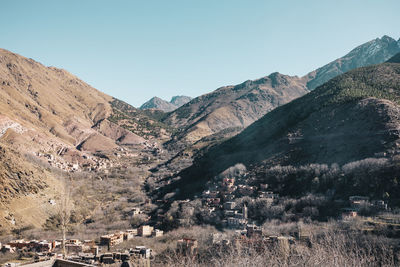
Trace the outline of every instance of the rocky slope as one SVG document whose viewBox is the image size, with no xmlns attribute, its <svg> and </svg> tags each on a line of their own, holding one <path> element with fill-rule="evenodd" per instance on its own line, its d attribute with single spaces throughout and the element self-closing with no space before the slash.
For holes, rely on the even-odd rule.
<svg viewBox="0 0 400 267">
<path fill-rule="evenodd" d="M 353 69 L 365 66 L 382 63 L 386 61 L 394 55 L 400 52 L 400 39 L 397 41 L 388 36 L 384 36 L 381 38 L 377 38 L 357 47 L 344 56 L 331 62 L 326 65 L 311 72 L 305 77 L 308 80 L 307 85 L 308 89 L 312 90 L 333 78 L 341 74 Z"/>
<path fill-rule="evenodd" d="M 171 98 L 173 99 L 169 102 L 158 97 L 154 97 L 152 98 L 148 101 L 143 104 L 140 108 L 141 110 L 152 109 L 156 110 L 160 110 L 164 112 L 170 112 L 189 102 L 192 98 L 187 96 L 175 96 Z"/>
<path fill-rule="evenodd" d="M 21 125 L 26 128 L 51 138 L 68 146 L 79 147 L 81 143 L 96 136 L 97 143 L 115 143 L 116 139 L 111 138 L 105 134 L 100 133 L 93 127 L 114 114 L 110 103 L 113 98 L 98 91 L 66 71 L 52 67 L 46 67 L 35 61 L 1 49 L 0 54 L 0 113 L 12 121 Z M 136 144 L 144 141 L 140 137 L 134 138 L 129 138 Z M 118 126 L 107 123 L 108 127 L 119 131 Z M 113 149 L 112 145 L 105 148 Z"/>
<path fill-rule="evenodd" d="M 57 193 L 62 187 L 59 181 L 53 177 L 53 175 L 46 170 L 30 162 L 23 153 L 13 148 L 6 142 L 0 140 L 0 231 L 0 235 L 4 234 L 11 229 L 16 227 L 27 226 L 41 227 L 49 214 L 54 211 L 54 207 L 47 202 L 49 198 L 55 199 Z M 14 130 L 10 129 L 4 135 L 11 135 Z"/>
<path fill-rule="evenodd" d="M 309 181 L 301 180 L 308 175 L 303 171 L 291 171 L 304 166 L 322 165 L 321 170 L 312 173 L 310 180 L 320 176 L 323 169 L 330 171 L 329 166 L 334 163 L 333 170 L 345 165 L 343 177 L 349 177 L 343 182 L 341 190 L 354 193 L 363 193 L 374 192 L 379 196 L 388 191 L 393 199 L 400 200 L 398 183 L 393 180 L 400 171 L 398 165 L 400 138 L 400 64 L 385 63 L 351 71 L 331 80 L 310 93 L 272 111 L 248 127 L 238 135 L 221 144 L 211 148 L 201 156 L 197 158 L 192 166 L 184 170 L 176 176 L 177 181 L 166 187 L 166 192 L 171 192 L 179 188 L 178 197 L 190 197 L 204 189 L 205 185 L 221 172 L 238 163 L 244 163 L 251 172 L 262 173 L 276 165 L 292 173 L 278 183 L 283 188 L 292 187 L 310 190 Z M 361 166 L 357 172 L 364 173 L 358 183 L 345 173 L 352 166 Z M 332 187 L 341 175 L 336 175 L 328 183 Z M 262 174 L 260 180 L 270 183 L 266 176 Z M 279 193 L 293 192 L 284 190 Z M 275 170 L 275 177 L 280 177 Z M 373 190 L 367 186 L 373 185 Z M 371 183 L 366 182 L 368 177 Z"/>
<path fill-rule="evenodd" d="M 155 124 L 158 119 L 149 116 L 127 104 L 124 106 L 140 113 L 136 118 L 127 113 L 125 119 L 135 120 L 135 126 L 132 131 L 125 129 L 120 121 L 111 122 L 117 112 L 114 104 L 117 100 L 97 90 L 66 71 L 52 67 L 47 67 L 35 61 L 0 48 L 0 142 L 7 144 L 7 149 L 2 150 L 1 158 L 3 171 L 0 175 L 0 187 L 4 193 L 2 197 L 14 198 L 29 193 L 35 193 L 46 188 L 46 180 L 43 174 L 35 175 L 30 166 L 38 160 L 43 160 L 60 168 L 72 168 L 73 164 L 90 164 L 95 162 L 88 160 L 92 152 L 105 151 L 113 151 L 121 145 L 138 146 L 143 148 L 151 144 L 134 132 L 141 127 L 141 133 L 146 132 L 149 137 L 154 133 L 146 129 L 147 125 Z M 6 151 L 19 151 L 17 153 Z"/>
<path fill-rule="evenodd" d="M 63 127 L 64 121 L 71 119 L 84 126 L 90 128 L 93 123 L 99 120 L 106 118 L 111 112 L 111 107 L 107 104 L 111 98 L 94 89 L 66 71 L 50 67 L 46 67 L 34 61 L 1 49 L 0 52 L 0 85 L 1 89 L 0 110 L 1 114 L 8 116 L 9 118 L 22 123 L 26 126 L 38 129 L 45 129 L 53 135 L 58 137 L 67 143 L 74 144 L 75 140 Z"/>
<path fill-rule="evenodd" d="M 0 191 L 2 192 L 0 196 L 0 201 L 9 200 L 14 197 L 36 193 L 48 186 L 45 182 L 46 179 L 41 179 L 46 175 L 44 171 L 26 162 L 21 154 L 5 144 L 0 144 Z"/>
<path fill-rule="evenodd" d="M 121 145 L 142 149 L 151 147 L 155 144 L 138 135 L 153 137 L 163 131 L 168 136 L 162 125 L 154 128 L 158 121 L 157 116 L 136 109 L 125 103 L 125 109 L 137 113 L 124 113 L 124 122 L 116 119 L 116 114 L 121 114 L 115 105 L 119 101 L 97 90 L 66 71 L 52 67 L 47 67 L 35 61 L 0 48 L 0 187 L 1 191 L 0 202 L 0 223 L 3 229 L 14 227 L 7 219 L 10 213 L 19 214 L 17 226 L 25 225 L 24 221 L 40 226 L 49 214 L 47 204 L 42 211 L 37 201 L 44 201 L 53 193 L 57 194 L 54 188 L 61 188 L 54 174 L 46 171 L 50 166 L 59 170 L 74 171 L 85 167 L 90 169 L 103 168 L 112 164 L 95 153 L 99 151 L 113 155 L 122 151 Z M 24 199 L 38 206 L 37 212 L 30 213 L 24 210 Z M 134 121 L 132 128 L 125 127 L 129 121 Z"/>
<path fill-rule="evenodd" d="M 92 151 L 96 150 L 96 144 L 102 145 L 102 149 L 112 149 L 121 144 L 128 145 L 137 145 L 145 143 L 145 139 L 169 138 L 172 128 L 160 123 L 163 114 L 158 111 L 143 111 L 135 108 L 130 105 L 103 93 L 92 87 L 73 75 L 66 71 L 52 67 L 47 67 L 35 61 L 0 48 L 0 114 L 17 124 L 21 125 L 27 129 L 42 135 L 44 139 L 54 140 L 69 146 Z"/>
</svg>

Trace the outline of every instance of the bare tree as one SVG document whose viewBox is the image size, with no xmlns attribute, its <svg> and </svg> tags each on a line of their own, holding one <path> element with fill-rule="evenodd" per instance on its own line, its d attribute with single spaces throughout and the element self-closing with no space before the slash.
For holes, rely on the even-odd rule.
<svg viewBox="0 0 400 267">
<path fill-rule="evenodd" d="M 68 186 L 65 182 L 64 185 L 64 190 L 60 195 L 60 202 L 58 206 L 57 216 L 59 217 L 60 226 L 62 233 L 62 245 L 63 255 L 64 259 L 67 255 L 66 254 L 65 242 L 66 244 L 66 232 L 70 224 L 71 216 L 72 205 L 70 191 Z"/>
</svg>

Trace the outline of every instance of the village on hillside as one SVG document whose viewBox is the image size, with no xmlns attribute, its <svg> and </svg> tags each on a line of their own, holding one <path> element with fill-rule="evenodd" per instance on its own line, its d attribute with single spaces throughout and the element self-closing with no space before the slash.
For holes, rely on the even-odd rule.
<svg viewBox="0 0 400 267">
<path fill-rule="evenodd" d="M 143 224 L 137 228 L 111 232 L 90 240 L 69 239 L 37 240 L 11 240 L 0 245 L 0 251 L 3 253 L 20 255 L 19 260 L 9 262 L 7 266 L 23 266 L 29 263 L 38 262 L 46 262 L 58 259 L 95 266 L 122 264 L 128 262 L 137 266 L 148 266 L 157 261 L 162 251 L 158 251 L 139 243 L 141 238 L 154 239 L 154 242 L 161 242 L 164 235 L 164 231 L 147 224 Z M 230 177 L 223 177 L 220 182 L 203 192 L 201 196 L 202 210 L 212 218 L 214 214 L 221 214 L 220 221 L 214 222 L 221 224 L 225 230 L 209 233 L 211 245 L 220 249 L 251 245 L 258 250 L 271 246 L 281 252 L 289 251 L 291 246 L 301 244 L 305 246 L 310 246 L 310 234 L 300 226 L 294 231 L 284 235 L 272 235 L 256 221 L 249 218 L 248 209 L 245 203 L 239 204 L 235 201 L 237 198 L 245 196 L 264 201 L 268 205 L 276 205 L 280 198 L 278 194 L 268 190 L 268 184 L 262 184 L 258 187 L 244 183 L 249 180 L 244 175 L 240 178 Z M 358 196 L 351 196 L 348 201 L 347 207 L 343 208 L 338 220 L 350 223 L 355 220 L 367 222 L 371 225 L 382 223 L 389 224 L 400 229 L 400 218 L 384 216 L 371 218 L 360 216 L 359 211 L 366 207 L 374 208 L 382 213 L 388 210 L 387 204 L 382 200 L 370 201 L 368 197 Z M 175 253 L 195 257 L 200 248 L 198 241 L 195 237 L 187 236 L 181 239 L 173 240 Z M 152 225 L 161 225 L 166 216 L 157 215 L 158 221 L 151 220 Z M 132 216 L 143 215 L 144 211 L 137 207 L 133 209 Z M 185 218 L 175 218 L 178 225 L 185 225 Z M 187 205 L 190 200 L 178 201 L 178 205 Z M 188 215 L 193 216 L 195 208 L 191 208 Z M 129 248 L 130 242 L 135 239 L 135 246 Z M 52 205 L 57 205 L 54 199 Z"/>
<path fill-rule="evenodd" d="M 400 267 L 400 57 L 399 20 L 400 0 L 372 1 L 224 1 L 61 1 L 3 0 L 1 7 L 0 48 L 0 267 L 294 267 L 338 267 L 359 266 Z"/>
</svg>

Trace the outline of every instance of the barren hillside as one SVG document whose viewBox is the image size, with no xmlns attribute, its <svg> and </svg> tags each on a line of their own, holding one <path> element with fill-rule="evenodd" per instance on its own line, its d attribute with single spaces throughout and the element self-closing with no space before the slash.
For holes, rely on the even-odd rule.
<svg viewBox="0 0 400 267">
<path fill-rule="evenodd" d="M 119 146 L 134 147 L 140 149 L 152 147 L 154 143 L 136 134 L 137 133 L 152 137 L 157 134 L 157 130 L 148 130 L 152 122 L 157 123 L 156 119 L 126 104 L 127 107 L 140 113 L 137 117 L 126 113 L 126 120 L 135 121 L 134 129 L 127 129 L 119 125 L 120 121 L 113 122 L 108 119 L 115 118 L 116 108 L 112 105 L 117 100 L 97 90 L 66 71 L 52 67 L 47 67 L 35 61 L 0 48 L 0 188 L 2 193 L 0 199 L 0 223 L 4 229 L 29 225 L 40 227 L 51 213 L 51 206 L 46 204 L 49 198 L 54 197 L 59 190 L 63 190 L 58 177 L 53 170 L 73 172 L 83 170 L 98 171 L 114 164 L 110 158 L 97 152 L 107 153 L 112 156 L 118 152 L 120 156 L 133 155 L 135 163 L 139 159 L 136 153 L 129 153 Z M 37 209 L 33 214 L 23 209 L 24 205 L 36 205 Z"/>
</svg>

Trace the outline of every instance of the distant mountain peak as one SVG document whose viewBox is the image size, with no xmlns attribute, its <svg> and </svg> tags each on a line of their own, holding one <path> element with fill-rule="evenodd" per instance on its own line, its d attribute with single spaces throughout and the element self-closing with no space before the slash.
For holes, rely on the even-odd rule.
<svg viewBox="0 0 400 267">
<path fill-rule="evenodd" d="M 171 103 L 177 106 L 178 107 L 179 107 L 191 101 L 192 99 L 191 97 L 182 95 L 177 95 L 179 96 L 173 96 L 171 99 L 170 103 Z"/>
<path fill-rule="evenodd" d="M 164 101 L 164 100 L 156 96 L 155 96 L 151 98 L 150 101 Z"/>
<path fill-rule="evenodd" d="M 395 39 L 387 35 L 385 35 L 380 38 L 380 39 L 384 41 L 391 41 L 389 42 L 395 41 Z M 379 39 L 378 37 L 377 39 Z"/>
<path fill-rule="evenodd" d="M 333 78 L 352 69 L 377 64 L 385 62 L 396 54 L 400 52 L 400 42 L 387 35 L 380 37 L 365 43 L 355 48 L 345 55 L 310 73 L 306 76 L 308 80 L 307 87 L 312 90 Z"/>
<path fill-rule="evenodd" d="M 190 101 L 193 98 L 186 96 L 181 95 L 179 96 L 173 96 L 170 102 L 167 101 L 160 98 L 156 96 L 153 97 L 142 105 L 140 109 L 144 110 L 145 109 L 155 109 L 160 110 L 166 112 L 170 112 L 176 109 Z"/>
</svg>

